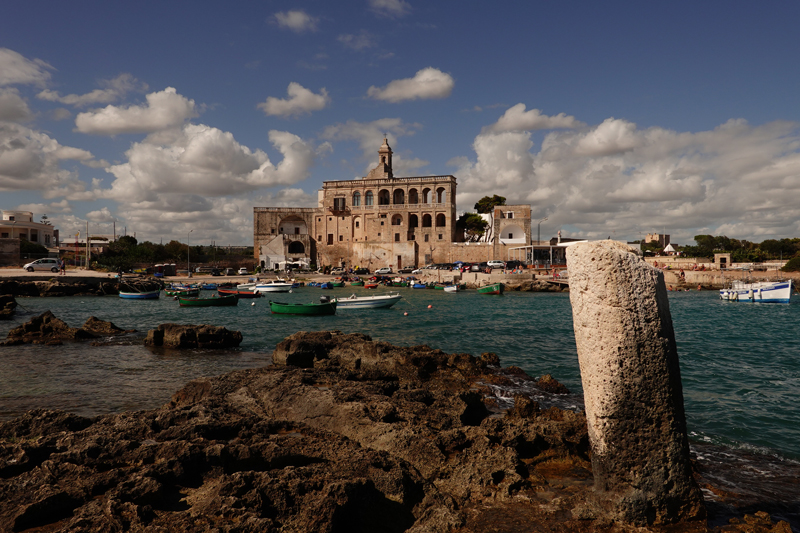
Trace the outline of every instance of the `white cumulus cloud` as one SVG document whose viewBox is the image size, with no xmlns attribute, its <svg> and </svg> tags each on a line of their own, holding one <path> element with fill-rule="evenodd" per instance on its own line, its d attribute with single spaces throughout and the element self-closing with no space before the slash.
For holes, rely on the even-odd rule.
<svg viewBox="0 0 800 533">
<path fill-rule="evenodd" d="M 555 116 L 551 116 L 543 115 L 540 110 L 536 109 L 526 110 L 526 104 L 520 103 L 508 109 L 500 118 L 496 123 L 485 129 L 488 131 L 498 132 L 513 131 L 528 131 L 548 129 L 568 129 L 584 127 L 585 125 L 571 116 L 561 113 Z"/>
<path fill-rule="evenodd" d="M 0 48 L 0 86 L 16 84 L 28 85 L 43 86 L 49 81 L 51 76 L 49 72 L 53 68 L 49 64 L 39 59 L 30 60 L 15 51 L 5 48 Z"/>
<path fill-rule="evenodd" d="M 408 100 L 423 99 L 439 99 L 448 97 L 452 92 L 454 85 L 454 81 L 451 75 L 432 67 L 428 67 L 417 72 L 414 77 L 396 80 L 391 82 L 383 88 L 372 86 L 368 89 L 367 94 L 370 98 L 396 103 Z"/>
<path fill-rule="evenodd" d="M 364 173 L 378 164 L 378 150 L 382 143 L 384 136 L 387 136 L 390 146 L 394 145 L 399 137 L 413 135 L 423 127 L 418 123 L 404 123 L 400 118 L 385 118 L 370 122 L 364 122 L 350 121 L 326 127 L 322 132 L 321 137 L 330 141 L 356 141 L 362 153 L 362 158 L 365 162 Z M 395 174 L 400 175 L 405 172 L 425 166 L 429 163 L 423 160 L 403 157 L 403 154 L 393 153 L 393 167 Z"/>
<path fill-rule="evenodd" d="M 319 20 L 317 17 L 312 17 L 302 10 L 291 10 L 284 12 L 279 12 L 274 14 L 274 19 L 280 27 L 288 29 L 297 33 L 303 33 L 309 31 L 316 31 Z"/>
<path fill-rule="evenodd" d="M 341 34 L 336 39 L 346 47 L 355 50 L 362 50 L 376 46 L 377 42 L 376 37 L 366 30 L 362 30 L 357 34 Z"/>
<path fill-rule="evenodd" d="M 257 105 L 268 115 L 287 117 L 309 114 L 313 111 L 321 110 L 328 106 L 331 100 L 325 88 L 321 89 L 319 95 L 295 82 L 291 82 L 287 89 L 288 98 L 282 99 L 270 97 L 264 102 Z"/>
<path fill-rule="evenodd" d="M 15 122 L 27 120 L 33 116 L 26 102 L 19 94 L 18 90 L 14 88 L 0 88 L 0 120 Z"/>
<path fill-rule="evenodd" d="M 775 122 L 753 127 L 743 120 L 732 120 L 712 130 L 694 133 L 678 132 L 656 127 L 640 130 L 632 122 L 610 118 L 597 125 L 547 134 L 538 150 L 534 145 L 530 131 L 493 131 L 488 127 L 474 139 L 475 158 L 471 161 L 463 158 L 456 159 L 460 208 L 469 210 L 481 196 L 496 194 L 507 197 L 509 203 L 531 204 L 534 218 L 547 217 L 547 237 L 564 227 L 566 236 L 639 239 L 649 232 L 666 230 L 677 243 L 692 244 L 693 235 L 704 233 L 727 234 L 731 237 L 756 240 L 800 234 L 800 147 L 800 125 L 787 122 Z"/>
<path fill-rule="evenodd" d="M 111 80 L 101 80 L 100 85 L 104 87 L 103 89 L 98 89 L 82 95 L 74 94 L 66 95 L 62 96 L 56 91 L 46 89 L 37 94 L 37 98 L 48 101 L 51 101 L 80 107 L 90 105 L 111 103 L 119 100 L 125 96 L 129 91 L 143 91 L 147 90 L 147 84 L 141 83 L 129 73 L 124 73 Z"/>
<path fill-rule="evenodd" d="M 146 97 L 147 105 L 122 107 L 110 105 L 104 108 L 81 113 L 76 118 L 76 130 L 83 133 L 105 135 L 115 135 L 123 133 L 148 133 L 180 126 L 189 119 L 198 116 L 194 100 L 190 100 L 177 93 L 176 88 L 168 87 L 162 91 L 150 93 Z"/>
<path fill-rule="evenodd" d="M 269 140 L 283 156 L 283 160 L 275 166 L 265 152 L 258 150 L 253 151 L 237 142 L 232 134 L 209 126 L 188 124 L 179 130 L 150 135 L 142 142 L 133 144 L 126 153 L 128 162 L 111 166 L 105 170 L 116 177 L 110 190 L 105 191 L 104 196 L 127 204 L 149 202 L 170 211 L 193 210 L 196 205 L 205 205 L 209 202 L 205 197 L 239 194 L 263 188 L 296 183 L 306 178 L 314 159 L 314 153 L 311 147 L 296 135 L 274 130 L 269 132 Z"/>
</svg>

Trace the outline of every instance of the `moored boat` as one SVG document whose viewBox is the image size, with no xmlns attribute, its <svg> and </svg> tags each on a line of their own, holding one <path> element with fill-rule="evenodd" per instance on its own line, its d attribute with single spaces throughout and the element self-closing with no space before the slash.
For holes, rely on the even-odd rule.
<svg viewBox="0 0 800 533">
<path fill-rule="evenodd" d="M 346 298 L 338 298 L 334 300 L 337 304 L 338 309 L 357 309 L 380 308 L 387 308 L 392 306 L 399 301 L 403 297 L 398 293 L 388 293 L 390 294 L 372 296 L 358 297 L 354 294 Z"/>
<path fill-rule="evenodd" d="M 165 296 L 192 297 L 199 297 L 199 289 L 165 289 Z"/>
<path fill-rule="evenodd" d="M 498 295 L 503 294 L 505 288 L 503 283 L 494 283 L 477 289 L 477 292 L 481 294 L 494 295 Z"/>
<path fill-rule="evenodd" d="M 367 289 L 376 289 L 378 285 L 377 283 L 365 283 L 364 288 Z"/>
<path fill-rule="evenodd" d="M 154 290 L 156 291 L 133 292 L 124 292 L 120 291 L 119 294 L 120 298 L 127 299 L 158 299 L 160 294 L 160 290 Z"/>
<path fill-rule="evenodd" d="M 322 282 L 317 285 L 318 288 L 325 289 L 332 289 L 333 287 L 333 283 L 331 282 Z"/>
<path fill-rule="evenodd" d="M 793 280 L 791 279 L 772 282 L 768 281 L 762 282 L 747 282 L 739 280 L 734 280 L 729 288 L 720 289 L 720 299 L 730 301 L 756 302 L 763 303 L 789 303 L 792 296 Z"/>
<path fill-rule="evenodd" d="M 414 283 L 411 288 L 414 289 L 426 289 L 428 288 L 426 284 L 422 283 Z"/>
<path fill-rule="evenodd" d="M 354 281 L 349 284 L 352 286 L 364 286 L 364 282 L 362 281 Z"/>
<path fill-rule="evenodd" d="M 444 287 L 444 292 L 449 293 L 455 293 L 460 291 L 461 290 L 459 285 L 455 284 L 453 285 L 449 285 Z"/>
<path fill-rule="evenodd" d="M 346 286 L 344 281 L 333 281 L 335 282 L 331 282 L 332 286 L 332 287 L 337 288 Z"/>
<path fill-rule="evenodd" d="M 338 304 L 334 301 L 330 301 L 318 303 L 284 303 L 269 301 L 271 313 L 276 314 L 305 315 L 314 316 L 334 315 Z"/>
<path fill-rule="evenodd" d="M 206 298 L 191 298 L 179 297 L 180 307 L 199 307 L 222 306 L 234 306 L 238 305 L 238 295 L 230 295 L 225 296 Z"/>
<path fill-rule="evenodd" d="M 249 290 L 229 289 L 224 289 L 220 288 L 216 290 L 220 296 L 236 295 L 240 298 L 257 298 L 261 297 L 261 293 L 256 291 Z"/>
<path fill-rule="evenodd" d="M 259 292 L 289 292 L 292 288 L 292 283 L 287 282 L 280 280 L 272 280 L 265 282 L 261 282 L 255 285 L 255 286 L 252 290 Z"/>
</svg>

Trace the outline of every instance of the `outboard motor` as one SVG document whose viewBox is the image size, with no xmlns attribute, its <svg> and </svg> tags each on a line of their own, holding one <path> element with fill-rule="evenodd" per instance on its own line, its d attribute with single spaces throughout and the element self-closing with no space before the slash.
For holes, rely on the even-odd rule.
<svg viewBox="0 0 800 533">
<path fill-rule="evenodd" d="M 320 296 L 320 303 L 329 303 L 330 301 L 330 297 L 328 296 Z"/>
</svg>

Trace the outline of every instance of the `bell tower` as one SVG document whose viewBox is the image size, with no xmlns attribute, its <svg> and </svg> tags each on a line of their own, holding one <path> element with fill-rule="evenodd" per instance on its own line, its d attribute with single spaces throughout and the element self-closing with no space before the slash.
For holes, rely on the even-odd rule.
<svg viewBox="0 0 800 533">
<path fill-rule="evenodd" d="M 378 152 L 379 154 L 379 162 L 377 166 L 370 171 L 366 179 L 393 179 L 392 162 L 392 151 L 389 145 L 386 136 Z"/>
</svg>

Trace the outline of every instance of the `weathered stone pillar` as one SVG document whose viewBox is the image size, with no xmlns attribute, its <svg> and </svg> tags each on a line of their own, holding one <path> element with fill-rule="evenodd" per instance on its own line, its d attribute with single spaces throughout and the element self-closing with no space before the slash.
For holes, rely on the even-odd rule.
<svg viewBox="0 0 800 533">
<path fill-rule="evenodd" d="M 661 524 L 701 518 L 705 515 L 702 494 L 692 478 L 678 357 L 663 274 L 647 264 L 622 243 L 609 241 L 574 244 L 566 250 L 575 335 L 583 387 L 597 502 L 612 518 L 634 524 Z"/>
</svg>

